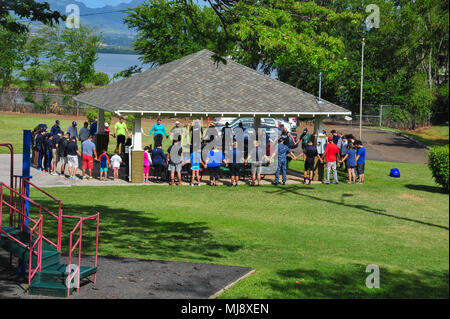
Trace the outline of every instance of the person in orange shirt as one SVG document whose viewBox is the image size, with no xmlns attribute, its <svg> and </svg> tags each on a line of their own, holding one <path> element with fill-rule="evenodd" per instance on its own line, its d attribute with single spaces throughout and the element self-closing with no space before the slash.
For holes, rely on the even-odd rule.
<svg viewBox="0 0 450 319">
<path fill-rule="evenodd" d="M 104 172 L 104 180 L 106 181 L 108 178 L 108 168 L 112 166 L 111 165 L 109 156 L 106 152 L 106 150 L 103 150 L 101 155 L 98 158 L 99 163 L 100 161 L 100 180 L 102 180 L 103 174 Z"/>
</svg>

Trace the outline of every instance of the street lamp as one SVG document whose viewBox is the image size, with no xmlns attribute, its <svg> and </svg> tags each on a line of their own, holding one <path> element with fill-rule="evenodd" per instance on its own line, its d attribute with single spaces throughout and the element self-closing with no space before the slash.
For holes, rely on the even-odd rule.
<svg viewBox="0 0 450 319">
<path fill-rule="evenodd" d="M 362 140 L 362 112 L 363 94 L 363 84 L 364 66 L 364 52 L 365 42 L 365 38 L 363 38 L 362 41 L 362 52 L 361 71 L 361 78 L 360 97 L 360 126 L 359 131 L 360 129 L 359 136 L 360 140 Z"/>
</svg>

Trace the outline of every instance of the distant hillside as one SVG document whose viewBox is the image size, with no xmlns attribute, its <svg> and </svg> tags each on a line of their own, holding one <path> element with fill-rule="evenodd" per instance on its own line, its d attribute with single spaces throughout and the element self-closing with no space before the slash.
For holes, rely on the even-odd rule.
<svg viewBox="0 0 450 319">
<path fill-rule="evenodd" d="M 97 28 L 102 31 L 106 42 L 111 45 L 131 46 L 133 38 L 135 33 L 126 26 L 123 22 L 123 20 L 127 15 L 123 12 L 117 12 L 133 8 L 141 4 L 146 0 L 133 0 L 129 3 L 124 3 L 114 6 L 107 6 L 100 8 L 88 8 L 84 3 L 74 0 L 36 0 L 39 2 L 48 2 L 52 10 L 57 10 L 64 14 L 66 13 L 66 6 L 72 4 L 78 5 L 80 9 L 81 23 Z"/>
</svg>

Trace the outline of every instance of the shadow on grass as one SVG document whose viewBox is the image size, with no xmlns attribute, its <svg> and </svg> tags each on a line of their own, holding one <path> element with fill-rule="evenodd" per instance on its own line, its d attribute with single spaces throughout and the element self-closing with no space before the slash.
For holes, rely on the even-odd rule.
<svg viewBox="0 0 450 319">
<path fill-rule="evenodd" d="M 449 298 L 449 271 L 445 270 L 436 272 L 422 271 L 415 273 L 411 273 L 400 271 L 391 271 L 380 267 L 380 288 L 373 288 L 371 289 L 366 287 L 366 278 L 372 273 L 365 273 L 366 265 L 354 264 L 344 266 L 345 268 L 327 272 L 323 271 L 299 268 L 288 270 L 279 270 L 277 273 L 279 280 L 268 280 L 267 285 L 282 295 L 294 296 L 293 298 Z"/>
<path fill-rule="evenodd" d="M 416 185 L 408 184 L 404 186 L 409 189 L 427 192 L 433 193 L 437 193 L 448 194 L 448 193 L 443 187 L 424 185 Z"/>
<path fill-rule="evenodd" d="M 0 249 L 0 299 L 9 298 L 19 298 L 20 294 L 24 292 L 20 285 L 26 283 L 26 278 L 17 274 L 17 268 L 9 264 L 9 253 L 1 248 Z M 14 264 L 14 258 L 13 261 Z"/>
<path fill-rule="evenodd" d="M 232 245 L 218 242 L 211 233 L 206 223 L 202 222 L 196 222 L 166 221 L 156 217 L 150 212 L 153 208 L 146 211 L 132 210 L 132 202 L 128 208 L 118 208 L 100 205 L 75 205 L 67 204 L 63 205 L 64 214 L 86 216 L 92 215 L 96 212 L 100 212 L 99 254 L 105 256 L 137 256 L 141 258 L 180 259 L 196 259 L 206 262 L 222 257 L 230 252 L 234 252 L 240 249 L 241 245 Z M 95 250 L 95 239 L 96 221 L 85 221 L 83 225 L 83 254 L 93 254 Z M 50 238 L 56 238 L 57 228 L 56 221 L 47 218 L 44 223 L 44 231 L 49 233 Z M 74 220 L 63 219 L 63 234 L 69 234 L 75 225 Z M 62 239 L 63 252 L 68 252 L 69 242 L 67 236 Z M 45 207 L 52 207 L 53 203 L 40 200 L 39 202 Z M 78 239 L 78 231 L 74 236 L 74 242 Z"/>
<path fill-rule="evenodd" d="M 332 204 L 344 206 L 349 208 L 356 209 L 366 212 L 378 215 L 397 219 L 420 224 L 437 228 L 443 229 L 448 231 L 450 227 L 430 223 L 419 220 L 389 214 L 383 209 L 379 209 L 370 207 L 366 205 L 356 204 L 349 204 L 344 202 L 344 197 L 349 197 L 353 195 L 351 193 L 343 194 L 340 201 L 335 200 L 328 198 L 323 198 L 309 194 L 299 192 L 305 190 L 305 188 L 297 185 L 293 186 L 289 185 L 290 186 L 279 186 L 273 191 L 268 191 L 268 193 L 275 194 L 281 194 L 281 195 L 290 193 L 293 194 L 298 195 L 318 201 L 327 203 Z"/>
</svg>

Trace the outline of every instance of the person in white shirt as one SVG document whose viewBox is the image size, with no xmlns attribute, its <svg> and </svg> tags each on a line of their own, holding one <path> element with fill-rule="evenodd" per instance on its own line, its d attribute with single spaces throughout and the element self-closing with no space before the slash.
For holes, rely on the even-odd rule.
<svg viewBox="0 0 450 319">
<path fill-rule="evenodd" d="M 114 180 L 117 181 L 119 176 L 119 174 L 120 164 L 122 163 L 122 159 L 119 155 L 119 152 L 117 148 L 115 151 L 115 154 L 111 157 L 111 161 L 114 174 Z"/>
</svg>

